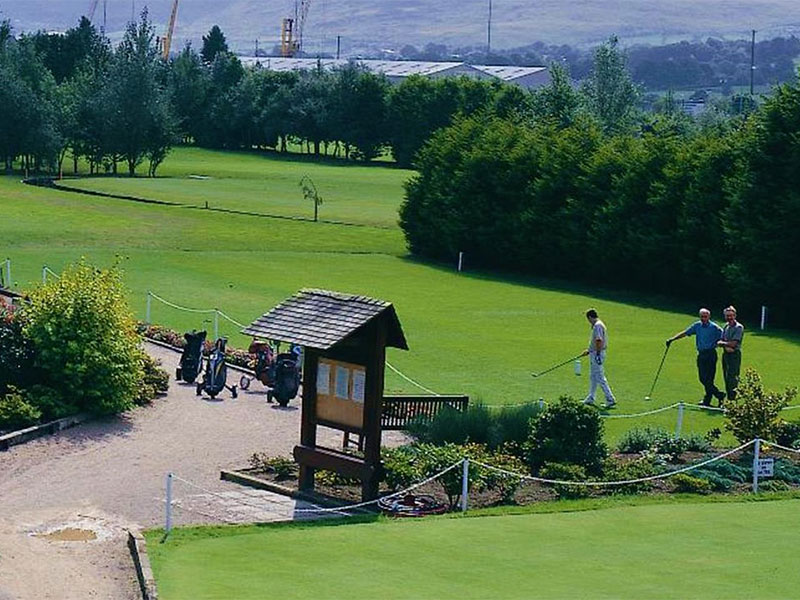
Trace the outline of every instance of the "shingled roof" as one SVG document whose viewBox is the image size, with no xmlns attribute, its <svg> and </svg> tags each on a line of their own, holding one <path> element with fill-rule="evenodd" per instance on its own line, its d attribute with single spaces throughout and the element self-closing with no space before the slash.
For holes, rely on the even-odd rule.
<svg viewBox="0 0 800 600">
<path fill-rule="evenodd" d="M 303 289 L 283 302 L 242 330 L 244 334 L 258 338 L 279 340 L 321 350 L 326 350 L 337 344 L 380 315 L 388 317 L 387 346 L 408 350 L 408 345 L 392 303 L 367 297 L 315 289 Z"/>
</svg>

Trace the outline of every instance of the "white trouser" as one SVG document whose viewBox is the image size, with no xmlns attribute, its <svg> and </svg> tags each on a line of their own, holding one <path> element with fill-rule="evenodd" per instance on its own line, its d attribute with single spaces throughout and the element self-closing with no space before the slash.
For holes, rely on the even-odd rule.
<svg viewBox="0 0 800 600">
<path fill-rule="evenodd" d="M 605 356 L 607 352 L 603 351 L 600 353 L 601 361 L 599 365 L 596 359 L 597 355 L 593 352 L 589 354 L 590 372 L 590 384 L 589 393 L 586 400 L 592 402 L 595 400 L 595 395 L 598 384 L 603 391 L 607 402 L 611 402 L 615 401 L 614 397 L 604 373 Z"/>
</svg>

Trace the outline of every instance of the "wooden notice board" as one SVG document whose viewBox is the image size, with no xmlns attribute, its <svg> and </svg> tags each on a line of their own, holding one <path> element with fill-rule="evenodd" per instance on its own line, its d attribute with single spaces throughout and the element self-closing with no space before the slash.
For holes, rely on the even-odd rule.
<svg viewBox="0 0 800 600">
<path fill-rule="evenodd" d="M 325 358 L 320 358 L 317 365 L 316 396 L 316 418 L 331 424 L 337 424 L 349 429 L 364 429 L 364 410 L 366 375 L 366 366 Z"/>
</svg>

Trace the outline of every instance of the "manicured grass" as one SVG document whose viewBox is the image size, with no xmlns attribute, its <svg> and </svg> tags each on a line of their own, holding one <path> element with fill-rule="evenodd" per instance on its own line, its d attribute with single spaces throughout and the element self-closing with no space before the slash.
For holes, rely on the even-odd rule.
<svg viewBox="0 0 800 600">
<path fill-rule="evenodd" d="M 449 518 L 329 525 L 178 529 L 161 545 L 159 532 L 148 532 L 148 549 L 161 595 L 164 600 L 234 598 L 460 598 L 794 598 L 800 578 L 793 556 L 800 539 L 800 529 L 793 527 L 800 501 L 779 500 L 770 502 L 645 504 L 591 511 L 476 518 Z"/>
<path fill-rule="evenodd" d="M 675 306 L 662 298 L 535 280 L 474 273 L 457 274 L 452 267 L 418 263 L 407 258 L 402 235 L 398 228 L 358 227 L 226 214 L 190 208 L 149 205 L 23 186 L 17 178 L 1 177 L 0 182 L 0 258 L 11 257 L 15 278 L 24 287 L 39 281 L 44 263 L 56 271 L 83 256 L 104 266 L 121 257 L 133 309 L 144 318 L 146 290 L 193 309 L 217 307 L 245 324 L 302 287 L 316 287 L 369 295 L 393 301 L 406 332 L 411 352 L 389 350 L 388 361 L 412 378 L 438 393 L 464 393 L 490 404 L 508 404 L 568 394 L 580 398 L 586 393 L 588 365 L 583 362 L 583 375 L 576 378 L 570 365 L 537 380 L 529 375 L 581 352 L 590 333 L 582 312 L 594 305 L 609 326 L 610 344 L 607 372 L 619 401 L 618 414 L 643 411 L 680 401 L 696 402 L 702 392 L 695 373 L 693 341 L 684 339 L 672 346 L 652 402 L 644 401 L 664 349 L 663 340 L 694 320 L 694 305 Z M 344 167 L 244 154 L 227 155 L 185 148 L 166 161 L 164 173 L 200 173 L 246 180 L 254 168 L 278 172 L 301 165 L 315 180 L 323 178 L 316 170 L 337 170 L 354 195 L 369 199 L 373 178 L 395 177 L 399 170 L 382 167 Z M 742 315 L 747 328 L 743 365 L 757 367 L 769 388 L 797 383 L 800 351 L 799 336 L 774 331 L 755 333 L 756 315 Z M 180 329 L 211 326 L 204 318 L 153 303 L 151 320 Z M 616 419 L 605 422 L 611 439 L 638 423 L 674 427 L 676 415 L 673 411 L 636 420 Z M 720 416 L 690 412 L 684 419 L 684 431 L 703 431 L 723 424 Z M 387 370 L 387 392 L 418 392 L 411 384 Z M 246 343 L 235 326 L 223 321 L 220 329 L 238 346 Z M 138 186 L 142 181 L 121 179 L 120 185 Z"/>
<path fill-rule="evenodd" d="M 404 193 L 402 184 L 414 173 L 407 170 L 339 161 L 311 162 L 306 158 L 295 156 L 278 156 L 279 160 L 250 153 L 227 153 L 188 148 L 177 148 L 156 178 L 126 178 L 98 177 L 64 180 L 64 185 L 106 193 L 128 195 L 189 205 L 293 217 L 313 218 L 313 203 L 304 200 L 300 182 L 304 175 L 310 177 L 323 200 L 319 213 L 320 219 L 395 228 L 397 221 L 397 212 Z M 197 180 L 197 175 L 210 178 Z"/>
</svg>

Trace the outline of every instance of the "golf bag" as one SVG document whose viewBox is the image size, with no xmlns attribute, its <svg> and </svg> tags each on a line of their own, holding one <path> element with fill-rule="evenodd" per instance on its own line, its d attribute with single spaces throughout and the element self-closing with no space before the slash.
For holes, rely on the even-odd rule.
<svg viewBox="0 0 800 600">
<path fill-rule="evenodd" d="M 300 384 L 300 365 L 297 353 L 293 352 L 279 354 L 276 359 L 274 368 L 275 376 L 274 384 L 268 392 L 268 401 L 271 402 L 273 398 L 282 406 L 287 406 L 290 400 L 296 397 Z"/>
<path fill-rule="evenodd" d="M 254 341 L 250 345 L 248 352 L 256 356 L 255 373 L 255 377 L 268 388 L 274 386 L 275 372 L 275 353 L 269 342 Z M 247 390 L 253 378 L 244 374 L 240 379 L 239 385 L 241 389 Z"/>
<path fill-rule="evenodd" d="M 204 390 L 211 398 L 215 398 L 223 389 L 228 389 L 235 399 L 238 395 L 236 386 L 226 386 L 227 372 L 227 367 L 225 359 L 225 349 L 227 342 L 227 338 L 218 338 L 206 362 L 206 367 L 202 382 L 197 383 L 196 393 L 199 397 Z"/>
<path fill-rule="evenodd" d="M 202 352 L 207 333 L 203 331 L 198 332 L 194 330 L 183 335 L 186 342 L 180 360 L 179 365 L 176 369 L 176 381 L 182 380 L 188 383 L 193 383 L 196 379 L 202 370 Z"/>
</svg>

